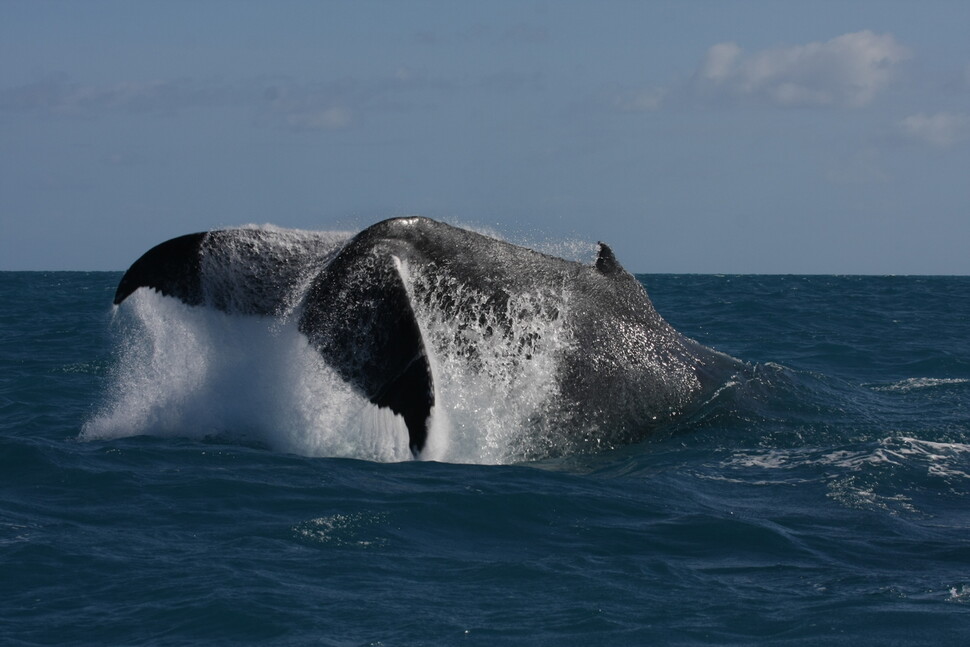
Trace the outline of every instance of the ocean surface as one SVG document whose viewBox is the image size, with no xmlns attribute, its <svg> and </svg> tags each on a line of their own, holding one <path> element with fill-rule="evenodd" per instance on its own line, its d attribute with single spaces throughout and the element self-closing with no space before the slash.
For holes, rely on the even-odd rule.
<svg viewBox="0 0 970 647">
<path fill-rule="evenodd" d="M 746 362 L 746 368 L 697 411 L 640 443 L 589 453 L 523 461 L 501 447 L 450 462 L 381 460 L 380 450 L 356 445 L 354 435 L 315 428 L 289 412 L 305 359 L 293 333 L 264 331 L 225 315 L 186 323 L 185 306 L 149 294 L 133 316 L 110 304 L 121 273 L 4 273 L 0 282 L 0 645 L 584 645 L 964 645 L 970 633 L 970 277 L 878 277 L 649 275 L 640 277 L 660 313 L 684 334 Z M 182 330 L 164 348 L 144 349 L 145 329 Z M 193 362 L 202 355 L 218 368 L 201 375 Z"/>
</svg>

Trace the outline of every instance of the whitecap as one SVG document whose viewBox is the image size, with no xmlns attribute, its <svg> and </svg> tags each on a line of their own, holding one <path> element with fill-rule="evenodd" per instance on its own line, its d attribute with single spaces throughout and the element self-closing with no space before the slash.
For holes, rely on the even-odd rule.
<svg viewBox="0 0 970 647">
<path fill-rule="evenodd" d="M 907 392 L 916 390 L 948 386 L 970 383 L 970 379 L 958 378 L 943 378 L 913 377 L 889 384 L 884 384 L 866 385 L 875 391 L 892 392 Z"/>
</svg>

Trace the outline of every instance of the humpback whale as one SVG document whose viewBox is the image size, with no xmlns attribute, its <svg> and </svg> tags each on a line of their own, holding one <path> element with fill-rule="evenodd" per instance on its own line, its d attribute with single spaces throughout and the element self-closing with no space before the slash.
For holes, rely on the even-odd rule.
<svg viewBox="0 0 970 647">
<path fill-rule="evenodd" d="M 116 306 L 143 287 L 192 305 L 235 314 L 298 318 L 298 329 L 340 378 L 371 403 L 404 418 L 411 452 L 416 456 L 426 447 L 440 397 L 436 383 L 472 373 L 496 385 L 497 398 L 531 379 L 543 382 L 542 398 L 528 411 L 528 422 L 538 436 L 568 438 L 570 448 L 605 447 L 640 440 L 653 430 L 678 418 L 711 394 L 738 367 L 738 361 L 681 335 L 658 314 L 641 283 L 622 267 L 609 246 L 600 242 L 595 262 L 588 264 L 563 259 L 423 217 L 386 219 L 336 244 L 311 235 L 293 236 L 282 230 L 251 228 L 227 229 L 184 235 L 155 246 L 134 262 L 121 279 L 113 300 Z"/>
</svg>

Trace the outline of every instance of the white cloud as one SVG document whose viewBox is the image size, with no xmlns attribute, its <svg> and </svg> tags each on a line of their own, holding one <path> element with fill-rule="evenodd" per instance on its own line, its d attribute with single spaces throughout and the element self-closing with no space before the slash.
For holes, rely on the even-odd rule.
<svg viewBox="0 0 970 647">
<path fill-rule="evenodd" d="M 343 128 L 350 124 L 352 117 L 351 113 L 348 109 L 336 106 L 324 109 L 315 109 L 289 112 L 286 116 L 286 123 L 291 128 L 299 130 L 331 130 Z"/>
<path fill-rule="evenodd" d="M 615 106 L 620 110 L 626 112 L 640 112 L 657 110 L 661 108 L 664 100 L 668 93 L 665 88 L 655 87 L 640 90 L 620 95 L 615 100 Z"/>
<path fill-rule="evenodd" d="M 201 82 L 189 79 L 141 82 L 127 82 L 101 86 L 80 84 L 72 81 L 64 74 L 48 76 L 33 83 L 0 90 L 0 109 L 15 111 L 31 111 L 56 115 L 91 115 L 106 111 L 123 111 L 137 113 L 172 113 L 187 107 L 222 105 L 232 103 L 238 99 L 236 90 L 223 84 Z"/>
<path fill-rule="evenodd" d="M 837 106 L 860 107 L 870 103 L 877 94 L 889 84 L 897 65 L 911 56 L 909 49 L 899 44 L 891 34 L 875 34 L 869 30 L 841 35 L 828 41 L 764 50 L 747 54 L 734 42 L 717 43 L 709 49 L 701 66 L 695 75 L 696 89 L 701 92 L 759 99 L 779 106 Z"/>
<path fill-rule="evenodd" d="M 428 78 L 407 68 L 399 68 L 392 75 L 369 79 L 344 78 L 325 82 L 300 82 L 287 77 L 264 77 L 235 80 L 184 78 L 164 81 L 130 82 L 102 85 L 77 83 L 65 74 L 51 75 L 29 84 L 0 89 L 0 111 L 37 114 L 47 116 L 92 118 L 120 112 L 139 114 L 176 114 L 182 111 L 206 108 L 240 108 L 254 111 L 256 122 L 294 130 L 337 130 L 352 126 L 365 114 L 410 110 L 416 98 L 424 99 L 450 91 L 453 86 L 449 82 Z"/>
<path fill-rule="evenodd" d="M 262 119 L 271 124 L 282 125 L 289 129 L 301 131 L 306 130 L 334 130 L 344 128 L 350 124 L 352 112 L 347 106 L 353 104 L 359 91 L 356 83 L 348 80 L 338 84 L 324 85 L 305 85 L 284 79 L 266 88 L 263 94 L 263 101 L 260 105 Z"/>
<path fill-rule="evenodd" d="M 899 126 L 904 135 L 913 139 L 927 143 L 940 148 L 946 148 L 970 138 L 970 114 L 959 113 L 940 112 L 932 115 L 921 113 L 907 117 L 899 122 Z"/>
<path fill-rule="evenodd" d="M 878 150 L 870 148 L 851 152 L 847 155 L 831 160 L 826 170 L 826 176 L 828 180 L 836 184 L 845 185 L 866 185 L 884 183 L 890 181 L 890 176 L 883 167 L 883 157 Z"/>
<path fill-rule="evenodd" d="M 714 45 L 708 51 L 700 72 L 702 78 L 718 83 L 722 82 L 730 78 L 738 64 L 742 49 L 736 43 L 728 42 Z"/>
</svg>

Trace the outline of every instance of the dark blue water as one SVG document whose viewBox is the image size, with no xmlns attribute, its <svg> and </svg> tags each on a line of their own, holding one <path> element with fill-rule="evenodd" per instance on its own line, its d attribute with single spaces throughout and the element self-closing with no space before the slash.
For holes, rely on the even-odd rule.
<svg viewBox="0 0 970 647">
<path fill-rule="evenodd" d="M 970 278 L 691 276 L 642 276 L 658 309 L 676 328 L 751 365 L 689 420 L 642 443 L 606 452 L 520 464 L 387 463 L 291 453 L 242 433 L 197 434 L 185 417 L 186 434 L 147 435 L 134 426 L 109 438 L 81 439 L 118 386 L 117 347 L 125 341 L 109 305 L 119 273 L 0 273 L 0 644 L 318 644 L 327 645 L 854 644 L 966 644 L 970 629 Z"/>
</svg>

